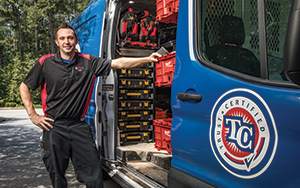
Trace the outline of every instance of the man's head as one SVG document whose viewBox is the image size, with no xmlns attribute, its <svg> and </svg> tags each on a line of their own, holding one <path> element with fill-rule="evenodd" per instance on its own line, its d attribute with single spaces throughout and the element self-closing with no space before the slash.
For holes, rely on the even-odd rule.
<svg viewBox="0 0 300 188">
<path fill-rule="evenodd" d="M 61 56 L 66 59 L 74 58 L 76 46 L 78 42 L 78 39 L 74 30 L 70 25 L 64 22 L 58 28 L 56 33 L 56 37 L 55 41 L 57 45 L 60 49 Z"/>
<path fill-rule="evenodd" d="M 75 31 L 68 23 L 64 22 L 62 23 L 61 24 L 57 29 L 56 34 L 56 40 L 57 38 L 57 32 L 61 29 L 71 29 L 74 33 L 75 38 L 77 38 L 76 32 Z"/>
</svg>

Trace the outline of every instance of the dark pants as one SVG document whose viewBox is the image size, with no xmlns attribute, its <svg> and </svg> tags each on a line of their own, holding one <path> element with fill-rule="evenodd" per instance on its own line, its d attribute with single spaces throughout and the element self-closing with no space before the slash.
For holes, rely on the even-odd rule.
<svg viewBox="0 0 300 188">
<path fill-rule="evenodd" d="M 69 163 L 70 158 L 72 162 L 79 179 L 83 181 L 86 184 L 87 188 L 102 188 L 102 171 L 100 158 L 99 153 L 94 142 L 90 126 L 84 121 L 76 120 L 58 120 L 52 123 L 53 127 L 49 132 L 45 131 L 43 136 L 44 144 L 44 153 L 43 160 L 48 171 L 52 182 L 53 187 L 58 188 L 67 188 L 67 182 L 65 177 L 65 173 Z"/>
</svg>

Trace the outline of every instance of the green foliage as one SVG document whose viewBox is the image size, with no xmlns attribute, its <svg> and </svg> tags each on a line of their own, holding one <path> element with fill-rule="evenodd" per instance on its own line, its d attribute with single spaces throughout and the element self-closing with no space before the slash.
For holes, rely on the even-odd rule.
<svg viewBox="0 0 300 188">
<path fill-rule="evenodd" d="M 13 102 L 7 102 L 9 103 L 5 103 L 5 107 L 16 107 L 17 105 L 17 103 Z"/>
<path fill-rule="evenodd" d="M 53 53 L 57 50 L 54 42 L 55 32 L 56 28 L 64 21 L 69 22 L 85 8 L 89 2 L 89 0 L 78 1 L 74 0 L 0 0 L 0 107 L 7 106 L 19 106 L 23 104 L 19 95 L 19 86 L 26 76 L 28 72 L 34 64 L 36 60 L 45 54 Z M 40 97 L 40 88 L 35 91 L 31 91 L 33 102 L 36 105 L 41 106 Z"/>
<path fill-rule="evenodd" d="M 3 99 L 1 100 L 0 101 L 0 107 L 4 107 L 5 105 L 5 103 Z"/>
<path fill-rule="evenodd" d="M 37 108 L 42 108 L 42 105 L 40 104 L 35 104 L 34 107 Z"/>
</svg>

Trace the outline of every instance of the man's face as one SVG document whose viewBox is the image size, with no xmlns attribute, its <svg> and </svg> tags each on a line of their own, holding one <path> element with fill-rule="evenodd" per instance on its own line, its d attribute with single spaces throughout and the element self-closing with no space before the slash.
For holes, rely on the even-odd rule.
<svg viewBox="0 0 300 188">
<path fill-rule="evenodd" d="M 57 32 L 57 39 L 55 41 L 57 45 L 60 49 L 61 53 L 64 53 L 66 55 L 70 55 L 75 52 L 76 46 L 78 42 L 78 40 L 75 36 L 75 35 L 72 29 L 64 28 L 63 29 L 59 29 Z"/>
</svg>

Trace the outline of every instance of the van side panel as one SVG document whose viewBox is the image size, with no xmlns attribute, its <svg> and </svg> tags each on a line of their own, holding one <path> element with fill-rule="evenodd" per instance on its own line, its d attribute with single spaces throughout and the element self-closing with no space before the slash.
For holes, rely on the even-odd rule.
<svg viewBox="0 0 300 188">
<path fill-rule="evenodd" d="M 95 2 L 90 4 L 89 4 L 87 8 L 78 16 L 73 20 L 71 24 L 74 29 L 75 29 L 79 42 L 80 49 L 82 53 L 89 53 L 96 56 L 99 56 L 100 43 L 102 32 L 102 26 L 103 18 L 104 14 L 105 0 L 99 0 Z"/>
<path fill-rule="evenodd" d="M 257 84 L 240 80 L 213 70 L 203 65 L 201 57 L 197 57 L 195 47 L 195 38 L 193 34 L 195 27 L 193 20 L 188 17 L 189 13 L 194 11 L 194 4 L 196 1 L 191 0 L 189 1 L 180 1 L 178 21 L 177 39 L 176 58 L 176 66 L 173 80 L 171 100 L 172 105 L 173 119 L 171 131 L 172 163 L 172 168 L 192 176 L 216 187 L 299 187 L 300 167 L 299 159 L 300 151 L 298 148 L 300 143 L 299 135 L 300 131 L 299 121 L 300 91 L 297 89 L 290 89 Z M 260 162 L 257 162 L 255 167 L 239 171 L 225 161 L 231 161 L 230 156 L 224 159 L 218 152 L 216 145 L 223 147 L 226 141 L 215 139 L 217 143 L 211 143 L 211 127 L 217 125 L 212 125 L 216 120 L 215 112 L 221 109 L 220 105 L 226 102 L 226 96 L 228 100 L 240 97 L 252 100 L 251 105 L 258 107 L 261 111 L 257 111 L 265 117 L 268 128 L 268 133 L 260 143 L 259 147 L 261 152 L 265 152 Z M 203 96 L 201 102 L 179 100 L 176 95 L 181 92 L 191 94 L 195 94 Z M 257 158 L 248 158 L 240 164 L 245 166 L 250 164 L 252 159 L 257 160 Z M 181 176 L 177 176 L 177 181 L 184 182 L 180 180 Z M 266 134 L 265 127 L 260 127 Z M 171 176 L 171 180 L 176 178 Z"/>
<path fill-rule="evenodd" d="M 102 28 L 105 4 L 105 0 L 99 0 L 97 1 L 92 1 L 82 13 L 74 19 L 71 23 L 72 27 L 75 29 L 77 36 L 79 40 L 78 44 L 80 49 L 77 49 L 82 53 L 88 53 L 96 56 L 100 56 L 100 48 L 101 42 Z M 96 110 L 95 93 L 97 85 L 99 81 L 99 78 L 96 78 L 93 93 L 87 112 L 85 116 L 87 122 L 91 127 L 95 137 L 95 116 Z"/>
</svg>

